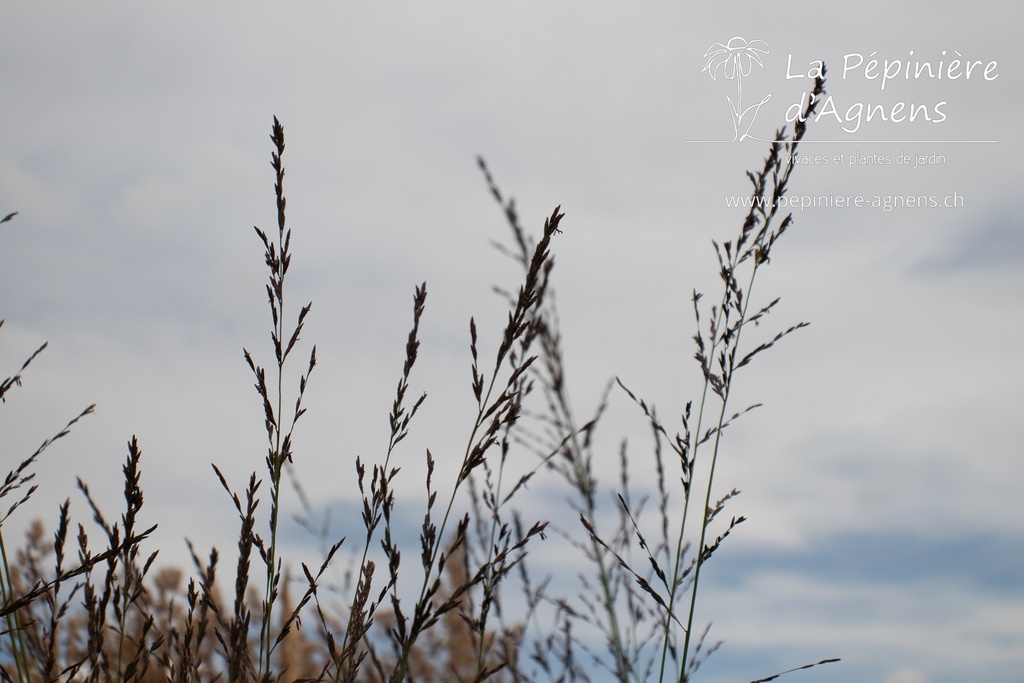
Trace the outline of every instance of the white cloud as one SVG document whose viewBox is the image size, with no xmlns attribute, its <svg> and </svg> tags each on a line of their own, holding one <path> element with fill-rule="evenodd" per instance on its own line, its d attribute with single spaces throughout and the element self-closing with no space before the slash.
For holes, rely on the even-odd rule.
<svg viewBox="0 0 1024 683">
<path fill-rule="evenodd" d="M 903 669 L 888 676 L 884 679 L 884 683 L 929 683 L 925 674 L 915 669 Z"/>
</svg>

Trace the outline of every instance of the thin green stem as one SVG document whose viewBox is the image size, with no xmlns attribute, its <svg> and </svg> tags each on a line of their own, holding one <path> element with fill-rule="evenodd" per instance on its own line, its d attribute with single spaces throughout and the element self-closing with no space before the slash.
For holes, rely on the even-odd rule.
<svg viewBox="0 0 1024 683">
<path fill-rule="evenodd" d="M 265 597 L 265 610 L 261 635 L 261 673 L 269 673 L 271 665 L 271 632 L 273 621 L 273 608 L 276 600 L 277 566 L 276 551 L 279 516 L 280 484 L 283 467 L 284 455 L 281 451 L 282 437 L 284 357 L 282 342 L 284 338 L 284 306 L 283 287 L 285 255 L 283 249 L 283 238 L 280 243 L 282 251 L 276 275 L 278 279 L 278 290 L 276 295 L 278 312 L 276 329 L 277 341 L 277 393 L 276 410 L 277 423 L 274 430 L 274 447 L 271 456 L 271 531 L 270 544 L 267 554 L 267 579 Z M 278 234 L 283 234 L 283 223 Z"/>
<path fill-rule="evenodd" d="M 19 681 L 27 683 L 30 679 L 27 652 L 23 636 L 23 628 L 16 610 L 7 614 L 8 635 L 11 642 L 12 652 Z M 0 583 L 1 596 L 5 605 L 13 598 L 13 584 L 1 526 L 0 529 L 0 554 L 3 564 L 3 579 Z"/>
<path fill-rule="evenodd" d="M 699 580 L 705 559 L 704 550 L 709 523 L 710 501 L 720 444 L 726 420 L 726 413 L 734 375 L 736 350 L 739 346 L 741 334 L 745 323 L 753 286 L 759 263 L 755 257 L 746 289 L 746 296 L 741 309 L 740 318 L 736 326 L 735 336 L 729 345 L 728 366 L 728 377 L 722 390 L 722 398 L 707 483 L 699 543 L 696 552 L 696 561 L 693 580 L 690 591 L 690 601 L 684 638 L 680 683 L 684 683 L 688 680 L 687 669 L 687 659 L 689 651 Z"/>
<path fill-rule="evenodd" d="M 493 590 L 495 585 L 492 585 L 494 569 L 492 565 L 495 551 L 495 539 L 497 535 L 500 518 L 498 512 L 500 506 L 501 492 L 503 481 L 505 460 L 503 456 L 498 471 L 498 475 L 492 502 L 493 506 L 489 539 L 487 547 L 487 553 L 486 566 L 488 567 L 486 583 L 486 590 Z M 482 633 L 477 645 L 477 674 L 483 673 L 485 666 L 485 639 Z M 485 626 L 482 621 L 481 626 Z"/>
<path fill-rule="evenodd" d="M 701 441 L 700 437 L 710 381 L 706 375 L 698 409 L 695 433 L 698 441 L 693 444 L 689 462 L 685 467 L 689 470 L 690 487 L 684 498 L 682 516 L 679 527 L 672 574 L 673 580 L 669 590 L 668 609 L 665 617 L 659 683 L 664 681 L 668 653 L 671 637 L 675 601 L 684 559 L 684 541 L 688 518 L 689 505 L 691 498 L 693 477 Z M 688 624 L 685 631 L 682 664 L 682 671 L 685 671 L 689 635 L 692 619 L 688 619 Z M 724 307 L 725 297 L 723 297 L 723 304 L 718 311 L 711 329 L 717 330 L 721 322 Z M 718 339 L 713 337 L 708 355 L 709 359 L 714 357 L 714 351 L 718 344 Z M 679 453 L 681 459 L 688 456 L 684 453 Z"/>
<path fill-rule="evenodd" d="M 281 451 L 288 441 L 283 439 L 282 428 L 284 414 L 283 389 L 285 361 L 292 344 L 285 341 L 284 281 L 290 258 L 289 250 L 290 234 L 286 234 L 285 200 L 283 186 L 285 172 L 282 161 L 285 145 L 283 128 L 275 116 L 271 138 L 277 151 L 272 154 L 272 165 L 275 171 L 275 196 L 277 209 L 278 237 L 276 259 L 273 250 L 268 248 L 267 264 L 271 267 L 270 303 L 274 320 L 274 339 L 277 368 L 276 405 L 267 417 L 273 429 L 268 464 L 271 484 L 270 541 L 267 551 L 267 576 L 260 648 L 260 674 L 270 674 L 271 668 L 273 610 L 277 595 L 278 572 L 277 543 L 281 481 L 285 461 L 289 454 Z"/>
</svg>

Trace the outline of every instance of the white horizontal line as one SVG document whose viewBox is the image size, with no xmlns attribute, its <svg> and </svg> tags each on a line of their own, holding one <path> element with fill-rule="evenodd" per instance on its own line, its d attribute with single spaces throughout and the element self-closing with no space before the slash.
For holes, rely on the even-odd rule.
<svg viewBox="0 0 1024 683">
<path fill-rule="evenodd" d="M 982 144 L 997 143 L 1001 141 L 997 140 L 864 140 L 856 139 L 814 140 L 804 139 L 799 141 L 799 144 L 814 143 L 855 143 L 859 144 L 872 143 L 903 144 L 934 144 L 957 143 L 977 143 Z M 684 140 L 684 143 L 704 143 L 735 144 L 736 141 L 714 140 Z M 778 143 L 783 144 L 793 142 L 789 140 L 783 140 Z M 777 142 L 772 140 L 759 140 L 759 142 Z"/>
</svg>

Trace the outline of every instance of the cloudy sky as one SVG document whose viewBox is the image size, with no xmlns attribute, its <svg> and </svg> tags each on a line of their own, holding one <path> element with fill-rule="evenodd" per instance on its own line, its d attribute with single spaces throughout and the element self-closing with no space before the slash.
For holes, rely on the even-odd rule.
<svg viewBox="0 0 1024 683">
<path fill-rule="evenodd" d="M 541 2 L 303 3 L 301 9 L 266 3 L 6 3 L 0 24 L 0 214 L 21 213 L 0 227 L 0 371 L 8 377 L 41 342 L 50 341 L 0 415 L 5 469 L 11 467 L 92 402 L 98 410 L 46 455 L 34 502 L 4 526 L 19 530 L 35 515 L 52 523 L 65 496 L 83 522 L 89 516 L 73 485 L 80 474 L 116 514 L 125 442 L 135 434 L 143 447 L 147 515 L 162 526 L 155 543 L 169 563 L 185 561 L 184 538 L 229 549 L 234 541 L 233 513 L 209 466 L 215 461 L 238 486 L 263 463 L 262 416 L 241 348 L 271 363 L 261 246 L 251 226 L 275 227 L 269 131 L 274 114 L 285 125 L 288 211 L 295 252 L 288 294 L 292 312 L 313 300 L 303 342 L 317 343 L 319 361 L 297 433 L 296 472 L 318 509 L 331 509 L 337 536 L 352 530 L 353 458 L 376 459 L 387 444 L 387 413 L 401 366 L 414 286 L 426 280 L 429 296 L 413 390 L 430 393 L 403 453 L 409 472 L 400 490 L 410 501 L 423 494 L 415 471 L 427 446 L 447 466 L 467 439 L 473 405 L 469 384 L 468 319 L 476 316 L 484 348 L 495 348 L 505 312 L 492 284 L 516 285 L 517 271 L 489 245 L 507 234 L 475 163 L 482 154 L 532 230 L 559 204 L 567 215 L 556 243 L 556 286 L 575 406 L 587 414 L 614 375 L 672 416 L 698 391 L 689 294 L 716 287 L 711 239 L 728 239 L 745 213 L 727 201 L 748 192 L 744 171 L 761 162 L 768 139 L 809 87 L 816 59 L 827 63 L 831 101 L 811 132 L 790 190 L 805 202 L 754 293 L 783 300 L 769 324 L 812 323 L 737 376 L 737 404 L 764 402 L 729 433 L 716 481 L 743 490 L 731 511 L 750 517 L 717 556 L 697 609 L 726 643 L 705 667 L 703 681 L 745 681 L 821 657 L 840 656 L 845 662 L 790 677 L 834 683 L 1008 683 L 1024 676 L 1024 474 L 1020 352 L 1024 328 L 1024 226 L 1019 212 L 1023 63 L 1015 48 L 1024 12 L 1016 2 L 979 2 L 955 10 L 870 0 L 844 5 Z M 640 486 L 649 430 L 625 394 L 614 392 L 602 433 L 609 485 L 620 438 L 631 439 Z M 735 38 L 765 50 L 745 74 L 702 71 L 708 48 Z M 298 559 L 315 558 L 314 542 L 291 524 L 288 543 Z M 905 197 L 934 199 L 939 206 L 905 206 Z M 922 62 L 943 78 L 917 77 Z M 741 85 L 739 125 L 730 111 Z M 564 509 L 553 521 L 575 530 Z"/>
</svg>

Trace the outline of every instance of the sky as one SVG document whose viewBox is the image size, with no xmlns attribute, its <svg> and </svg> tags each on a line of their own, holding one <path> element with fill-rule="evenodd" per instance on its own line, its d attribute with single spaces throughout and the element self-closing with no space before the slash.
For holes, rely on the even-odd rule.
<svg viewBox="0 0 1024 683">
<path fill-rule="evenodd" d="M 265 456 L 262 414 L 241 349 L 272 363 L 262 247 L 251 227 L 275 228 L 269 131 L 275 115 L 285 126 L 289 226 L 294 230 L 286 316 L 313 301 L 298 354 L 316 343 L 318 359 L 296 435 L 295 472 L 317 510 L 331 510 L 332 534 L 358 527 L 353 458 L 379 459 L 388 441 L 387 414 L 401 370 L 414 286 L 426 281 L 428 297 L 412 391 L 429 393 L 406 444 L 400 491 L 414 544 L 426 447 L 449 474 L 466 441 L 474 407 L 469 384 L 469 318 L 473 316 L 492 355 L 507 313 L 491 285 L 517 286 L 517 268 L 490 246 L 508 232 L 476 164 L 481 155 L 532 231 L 559 205 L 566 216 L 553 247 L 557 296 L 574 407 L 589 415 L 614 376 L 671 417 L 700 389 L 693 356 L 691 291 L 716 291 L 714 240 L 730 239 L 746 212 L 728 201 L 749 194 L 747 178 L 824 61 L 831 99 L 811 123 L 791 185 L 795 220 L 757 284 L 754 297 L 782 298 L 764 330 L 811 322 L 738 374 L 735 406 L 764 403 L 730 428 L 715 477 L 717 490 L 741 489 L 729 510 L 747 517 L 710 564 L 696 616 L 724 643 L 703 668 L 700 681 L 745 681 L 829 656 L 844 661 L 788 677 L 826 683 L 1008 683 L 1024 677 L 1024 481 L 1020 343 L 1024 333 L 1024 227 L 1019 210 L 1023 63 L 1014 50 L 1024 11 L 1017 3 L 982 1 L 947 11 L 927 2 L 851 4 L 523 2 L 507 3 L 6 3 L 0 11 L 0 216 L 20 212 L 0 228 L 0 373 L 10 376 L 41 343 L 49 342 L 0 411 L 4 467 L 11 469 L 88 404 L 98 408 L 41 460 L 34 499 L 3 525 L 9 539 L 36 515 L 52 526 L 59 503 L 70 497 L 75 518 L 88 523 L 88 510 L 74 488 L 77 475 L 116 513 L 127 440 L 140 438 L 147 518 L 161 524 L 153 543 L 167 562 L 186 563 L 185 537 L 200 547 L 232 548 L 237 522 L 210 462 L 240 489 Z M 629 438 L 637 486 L 650 485 L 649 431 L 637 406 L 615 389 L 602 425 L 600 474 L 611 502 L 620 439 Z M 555 526 L 579 533 L 554 483 L 535 483 Z M 707 59 L 716 43 L 760 57 L 737 74 Z M 289 521 L 284 544 L 297 559 L 315 559 L 315 540 Z M 552 536 L 535 552 L 539 564 L 570 578 Z"/>
</svg>

